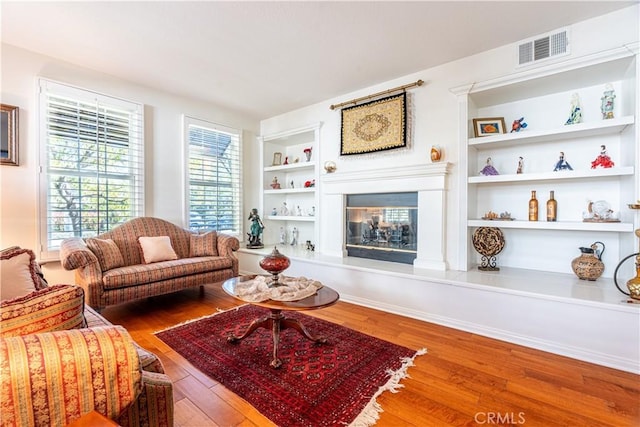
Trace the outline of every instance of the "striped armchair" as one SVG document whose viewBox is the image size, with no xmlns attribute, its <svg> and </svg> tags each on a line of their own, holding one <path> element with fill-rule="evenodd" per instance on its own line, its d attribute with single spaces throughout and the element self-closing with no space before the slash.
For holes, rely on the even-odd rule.
<svg viewBox="0 0 640 427">
<path fill-rule="evenodd" d="M 0 292 L 9 288 L 18 280 L 31 281 L 36 290 L 17 297 L 0 301 L 0 426 L 64 426 L 91 411 L 96 411 L 114 420 L 122 426 L 156 427 L 173 427 L 173 386 L 156 356 L 138 346 L 124 328 L 113 325 L 84 303 L 84 289 L 75 285 L 48 285 L 42 277 L 33 252 L 27 249 L 11 248 L 0 252 L 3 273 L 0 277 Z M 21 262 L 15 269 L 25 273 L 18 275 L 5 274 L 17 260 Z M 22 260 L 22 254 L 30 255 Z"/>
<path fill-rule="evenodd" d="M 121 326 L 86 328 L 0 338 L 0 408 L 2 426 L 63 426 L 94 410 L 114 420 L 122 426 L 173 427 L 173 404 L 172 385 L 166 375 L 142 370 L 136 347 L 128 333 Z"/>
<path fill-rule="evenodd" d="M 184 289 L 220 282 L 238 275 L 238 260 L 234 253 L 240 248 L 238 238 L 213 231 L 198 235 L 162 219 L 150 217 L 139 217 L 131 220 L 106 233 L 90 239 L 72 238 L 63 241 L 59 252 L 63 268 L 76 271 L 76 280 L 86 291 L 88 304 L 99 311 L 106 306 L 153 296 L 175 292 Z M 160 238 L 145 246 L 141 238 Z"/>
</svg>

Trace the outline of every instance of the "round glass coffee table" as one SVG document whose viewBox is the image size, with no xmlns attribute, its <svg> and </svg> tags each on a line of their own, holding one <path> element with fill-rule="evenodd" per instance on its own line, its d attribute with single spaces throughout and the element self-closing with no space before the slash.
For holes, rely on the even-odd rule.
<svg viewBox="0 0 640 427">
<path fill-rule="evenodd" d="M 271 329 L 273 342 L 273 355 L 270 365 L 275 368 L 279 368 L 283 364 L 278 357 L 278 347 L 280 336 L 280 331 L 287 329 L 294 329 L 307 339 L 317 343 L 326 343 L 326 338 L 312 335 L 298 319 L 284 317 L 282 311 L 301 311 L 321 309 L 335 304 L 339 299 L 339 294 L 334 290 L 324 285 L 314 295 L 295 301 L 278 301 L 270 300 L 259 302 L 247 302 L 250 304 L 270 309 L 270 315 L 254 320 L 243 334 L 239 336 L 232 335 L 227 338 L 228 342 L 235 343 L 247 337 L 259 328 Z M 255 274 L 228 279 L 223 283 L 222 288 L 229 295 L 246 302 L 237 296 L 235 289 L 238 283 L 256 278 Z"/>
</svg>

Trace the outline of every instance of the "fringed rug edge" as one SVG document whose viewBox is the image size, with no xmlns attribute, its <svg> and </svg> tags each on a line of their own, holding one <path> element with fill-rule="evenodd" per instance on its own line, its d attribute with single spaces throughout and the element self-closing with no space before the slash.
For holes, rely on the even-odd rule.
<svg viewBox="0 0 640 427">
<path fill-rule="evenodd" d="M 377 399 L 383 392 L 388 391 L 395 393 L 399 392 L 399 389 L 405 386 L 400 382 L 406 378 L 411 378 L 407 372 L 409 367 L 414 366 L 414 361 L 416 357 L 427 353 L 427 348 L 418 349 L 412 357 L 407 357 L 403 358 L 401 367 L 397 371 L 388 370 L 390 376 L 389 380 L 379 388 L 361 412 L 349 425 L 349 427 L 369 427 L 375 425 L 379 418 L 383 410 Z"/>
</svg>

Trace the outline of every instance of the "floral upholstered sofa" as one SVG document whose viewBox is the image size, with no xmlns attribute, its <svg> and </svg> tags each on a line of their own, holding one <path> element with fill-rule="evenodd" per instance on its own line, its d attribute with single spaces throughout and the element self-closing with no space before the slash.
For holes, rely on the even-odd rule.
<svg viewBox="0 0 640 427">
<path fill-rule="evenodd" d="M 162 219 L 150 217 L 139 217 L 131 220 L 106 233 L 88 239 L 74 238 L 63 240 L 60 250 L 61 263 L 66 270 L 76 270 L 76 282 L 86 290 L 88 304 L 99 311 L 106 306 L 153 296 L 170 293 L 184 289 L 222 281 L 238 275 L 238 260 L 234 252 L 240 248 L 238 238 L 213 231 L 203 234 L 196 234 Z"/>
<path fill-rule="evenodd" d="M 124 426 L 173 426 L 173 386 L 156 356 L 138 346 L 123 327 L 113 325 L 84 303 L 84 289 L 75 285 L 47 285 L 31 250 L 13 247 L 0 252 L 0 425 L 5 426 L 64 426 L 90 412 L 96 411 Z"/>
</svg>

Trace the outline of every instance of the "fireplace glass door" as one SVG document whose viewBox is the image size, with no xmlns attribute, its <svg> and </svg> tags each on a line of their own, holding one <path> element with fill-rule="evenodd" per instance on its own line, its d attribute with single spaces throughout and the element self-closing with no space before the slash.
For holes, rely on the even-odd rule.
<svg viewBox="0 0 640 427">
<path fill-rule="evenodd" d="M 409 193 L 383 193 L 347 195 L 346 214 L 346 247 L 348 256 L 412 264 L 417 255 L 417 192 Z"/>
</svg>

